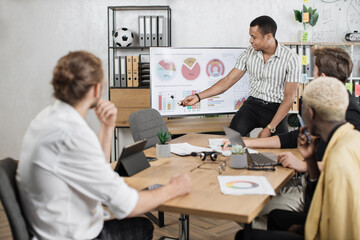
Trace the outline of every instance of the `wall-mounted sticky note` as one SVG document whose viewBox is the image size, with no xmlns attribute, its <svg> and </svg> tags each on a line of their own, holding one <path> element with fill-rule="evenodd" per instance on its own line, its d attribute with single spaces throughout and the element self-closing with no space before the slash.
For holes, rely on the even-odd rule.
<svg viewBox="0 0 360 240">
<path fill-rule="evenodd" d="M 355 96 L 360 96 L 360 84 L 355 84 Z"/>
<path fill-rule="evenodd" d="M 351 83 L 346 83 L 346 85 L 345 85 L 347 90 L 352 94 L 353 92 L 353 84 Z"/>
<path fill-rule="evenodd" d="M 309 12 L 303 12 L 302 16 L 303 18 L 303 23 L 308 23 L 309 21 Z"/>
<path fill-rule="evenodd" d="M 305 32 L 305 30 L 302 34 L 302 42 L 307 42 L 308 40 L 308 32 Z"/>
<path fill-rule="evenodd" d="M 304 0 L 304 3 L 308 3 L 310 1 L 308 0 Z"/>
<path fill-rule="evenodd" d="M 302 83 L 306 84 L 307 82 L 307 74 L 302 74 L 301 79 L 301 83 Z"/>
<path fill-rule="evenodd" d="M 302 65 L 307 65 L 307 57 L 308 56 L 304 55 L 302 57 Z"/>
</svg>

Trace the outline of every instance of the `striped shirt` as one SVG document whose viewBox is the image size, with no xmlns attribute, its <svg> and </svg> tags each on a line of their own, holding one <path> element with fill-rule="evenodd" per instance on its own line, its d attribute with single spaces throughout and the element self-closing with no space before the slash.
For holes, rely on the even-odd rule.
<svg viewBox="0 0 360 240">
<path fill-rule="evenodd" d="M 300 82 L 301 78 L 301 68 L 299 56 L 295 52 L 281 44 L 278 43 L 275 53 L 270 57 L 266 63 L 264 63 L 263 55 L 262 51 L 256 51 L 250 46 L 240 55 L 234 67 L 248 72 L 250 77 L 250 89 L 249 96 L 276 103 L 281 103 L 284 97 L 285 82 Z"/>
</svg>

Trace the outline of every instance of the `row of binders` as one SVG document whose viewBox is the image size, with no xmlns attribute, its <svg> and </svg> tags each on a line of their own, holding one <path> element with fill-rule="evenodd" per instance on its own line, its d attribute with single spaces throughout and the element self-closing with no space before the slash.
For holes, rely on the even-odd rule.
<svg viewBox="0 0 360 240">
<path fill-rule="evenodd" d="M 164 16 L 139 16 L 139 46 L 142 47 L 147 47 L 168 46 L 167 41 L 168 37 L 167 36 L 168 32 L 166 27 L 165 20 Z"/>
<path fill-rule="evenodd" d="M 289 48 L 299 55 L 300 61 L 302 66 L 301 77 L 301 81 L 298 87 L 295 99 L 291 108 L 290 111 L 294 111 L 298 112 L 299 110 L 299 100 L 303 93 L 303 91 L 305 87 L 309 82 L 308 80 L 313 78 L 313 63 L 314 59 L 311 53 L 311 46 L 307 45 L 306 46 L 302 45 L 290 45 Z"/>
<path fill-rule="evenodd" d="M 120 56 L 114 58 L 114 87 L 120 87 L 124 88 L 127 87 L 131 87 L 148 86 L 150 83 L 150 63 L 148 54 L 143 54 L 136 56 Z"/>
<path fill-rule="evenodd" d="M 302 66 L 302 83 L 307 83 L 307 78 L 311 78 L 313 77 L 313 73 L 314 59 L 312 54 L 311 53 L 311 46 L 307 45 L 292 45 L 288 47 L 293 50 L 293 51 L 299 55 L 301 64 Z"/>
</svg>

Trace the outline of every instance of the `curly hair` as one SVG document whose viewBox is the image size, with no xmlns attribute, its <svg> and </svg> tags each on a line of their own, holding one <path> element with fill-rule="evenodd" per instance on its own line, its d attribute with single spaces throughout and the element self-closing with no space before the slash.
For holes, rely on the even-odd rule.
<svg viewBox="0 0 360 240">
<path fill-rule="evenodd" d="M 52 84 L 54 89 L 54 96 L 58 99 L 67 103 L 73 106 L 79 102 L 84 97 L 91 87 L 101 82 L 104 76 L 101 60 L 97 57 L 89 52 L 83 51 L 77 51 L 75 52 L 71 52 L 63 57 L 58 61 L 56 66 L 53 72 Z"/>
<path fill-rule="evenodd" d="M 320 77 L 311 82 L 305 89 L 303 95 L 303 102 L 305 107 L 311 107 L 314 111 L 322 120 L 330 122 L 339 121 L 344 121 L 347 108 L 349 104 L 349 99 L 347 91 L 344 85 L 340 81 L 335 78 L 331 77 Z"/>
</svg>

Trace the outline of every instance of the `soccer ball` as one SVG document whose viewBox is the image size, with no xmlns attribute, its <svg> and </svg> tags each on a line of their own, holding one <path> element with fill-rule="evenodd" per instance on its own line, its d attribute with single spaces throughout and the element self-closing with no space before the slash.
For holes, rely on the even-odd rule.
<svg viewBox="0 0 360 240">
<path fill-rule="evenodd" d="M 121 47 L 129 47 L 133 42 L 134 38 L 134 34 L 126 28 L 124 27 L 116 30 L 114 34 L 114 42 L 116 46 Z"/>
</svg>

